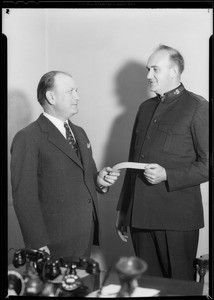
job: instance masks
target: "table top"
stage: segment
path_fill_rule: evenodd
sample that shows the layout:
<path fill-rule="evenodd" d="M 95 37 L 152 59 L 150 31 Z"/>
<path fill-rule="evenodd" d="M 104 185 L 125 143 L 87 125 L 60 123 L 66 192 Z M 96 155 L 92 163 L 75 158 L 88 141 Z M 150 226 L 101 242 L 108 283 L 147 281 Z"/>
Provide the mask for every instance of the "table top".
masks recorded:
<path fill-rule="evenodd" d="M 138 286 L 147 289 L 154 289 L 159 290 L 158 296 L 195 296 L 208 295 L 208 288 L 202 283 L 192 281 L 180 280 L 156 277 L 143 275 L 138 281 Z M 84 285 L 89 288 L 89 292 L 92 292 L 98 290 L 104 279 L 107 271 L 102 271 L 97 275 L 88 275 L 81 278 Z M 117 274 L 113 269 L 109 274 L 105 282 L 104 286 L 107 286 L 111 284 L 120 285 L 119 278 Z M 14 269 L 18 272 L 22 273 L 23 268 L 15 268 L 10 265 L 8 270 Z"/>
<path fill-rule="evenodd" d="M 207 296 L 208 292 L 204 290 L 204 284 L 198 282 L 182 280 L 178 280 L 165 278 L 156 277 L 143 275 L 141 279 L 138 280 L 138 283 L 139 287 L 147 288 L 152 289 L 156 289 L 160 291 L 158 295 L 161 296 L 200 296 L 206 294 Z M 108 278 L 105 283 L 105 287 L 106 286 L 110 284 L 114 284 L 118 285 L 120 284 L 118 276 L 116 272 L 111 272 Z M 106 272 L 101 272 L 100 277 L 100 281 L 102 285 L 102 283 Z"/>

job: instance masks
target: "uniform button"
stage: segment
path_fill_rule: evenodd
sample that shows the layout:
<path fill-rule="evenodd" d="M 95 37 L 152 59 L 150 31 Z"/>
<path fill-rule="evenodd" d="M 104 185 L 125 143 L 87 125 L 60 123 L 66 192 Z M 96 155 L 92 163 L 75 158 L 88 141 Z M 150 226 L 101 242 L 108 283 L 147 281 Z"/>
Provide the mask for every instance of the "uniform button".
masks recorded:
<path fill-rule="evenodd" d="M 147 136 L 147 140 L 150 140 L 150 136 Z"/>
<path fill-rule="evenodd" d="M 88 199 L 88 203 L 91 203 L 91 199 Z"/>
<path fill-rule="evenodd" d="M 146 156 L 142 154 L 141 157 L 142 158 L 144 158 Z"/>
<path fill-rule="evenodd" d="M 152 122 L 156 123 L 157 121 L 157 119 L 153 119 L 155 120 Z"/>

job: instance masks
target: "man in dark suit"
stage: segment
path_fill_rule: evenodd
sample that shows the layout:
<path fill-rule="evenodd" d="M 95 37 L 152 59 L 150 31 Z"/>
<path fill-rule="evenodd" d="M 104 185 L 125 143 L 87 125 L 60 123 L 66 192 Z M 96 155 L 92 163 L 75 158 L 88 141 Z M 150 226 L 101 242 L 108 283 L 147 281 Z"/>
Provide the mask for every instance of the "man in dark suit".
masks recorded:
<path fill-rule="evenodd" d="M 45 111 L 38 119 L 17 133 L 14 138 L 11 148 L 11 177 L 14 208 L 20 225 L 26 247 L 44 250 L 56 258 L 63 257 L 90 257 L 92 244 L 99 244 L 97 192 L 106 193 L 111 185 L 117 180 L 120 172 L 113 172 L 112 168 L 106 167 L 98 172 L 92 156 L 91 144 L 84 130 L 80 127 L 73 124 L 69 119 L 78 112 L 78 103 L 79 99 L 75 81 L 69 74 L 58 71 L 52 71 L 43 75 L 38 85 L 37 94 L 38 100 Z"/>
<path fill-rule="evenodd" d="M 208 180 L 208 102 L 200 96 L 186 90 L 180 80 L 184 65 L 184 59 L 178 51 L 170 47 L 162 45 L 149 58 L 147 65 L 150 87 L 156 96 L 142 103 L 139 108 L 134 125 L 130 149 L 129 160 L 147 164 L 144 171 L 140 170 L 127 170 L 117 208 L 118 212 L 116 223 L 117 232 L 121 239 L 126 242 L 128 237 L 127 232 L 127 226 L 129 226 L 135 253 L 149 264 L 147 274 L 156 276 L 180 279 L 194 280 L 193 261 L 196 255 L 198 243 L 199 229 L 204 226 L 204 220 L 200 184 Z"/>

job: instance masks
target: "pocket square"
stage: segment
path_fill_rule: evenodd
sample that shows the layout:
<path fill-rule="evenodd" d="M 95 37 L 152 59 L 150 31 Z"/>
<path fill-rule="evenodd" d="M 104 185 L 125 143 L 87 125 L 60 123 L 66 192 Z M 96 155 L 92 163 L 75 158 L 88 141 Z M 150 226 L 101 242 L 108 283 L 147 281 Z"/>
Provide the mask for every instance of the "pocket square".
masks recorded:
<path fill-rule="evenodd" d="M 91 147 L 90 143 L 87 143 L 87 148 L 90 148 Z"/>

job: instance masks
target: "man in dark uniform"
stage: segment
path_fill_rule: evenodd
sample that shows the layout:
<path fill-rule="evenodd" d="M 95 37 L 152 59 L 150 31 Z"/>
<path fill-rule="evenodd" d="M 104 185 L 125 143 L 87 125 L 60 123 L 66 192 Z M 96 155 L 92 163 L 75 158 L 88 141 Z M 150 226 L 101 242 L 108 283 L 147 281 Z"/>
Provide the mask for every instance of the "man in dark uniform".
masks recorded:
<path fill-rule="evenodd" d="M 118 234 L 123 241 L 127 241 L 127 226 L 129 226 L 136 255 L 148 263 L 148 275 L 180 279 L 194 280 L 193 262 L 197 251 L 199 231 L 204 225 L 203 209 L 200 184 L 208 180 L 208 103 L 204 98 L 186 90 L 180 80 L 184 67 L 184 59 L 178 51 L 170 47 L 162 45 L 150 56 L 147 64 L 148 74 L 147 78 L 150 84 L 151 91 L 155 92 L 156 96 L 146 101 L 140 105 L 136 118 L 132 136 L 129 158 L 130 161 L 148 164 L 144 170 L 127 170 L 117 208 L 118 212 L 116 226 Z"/>

